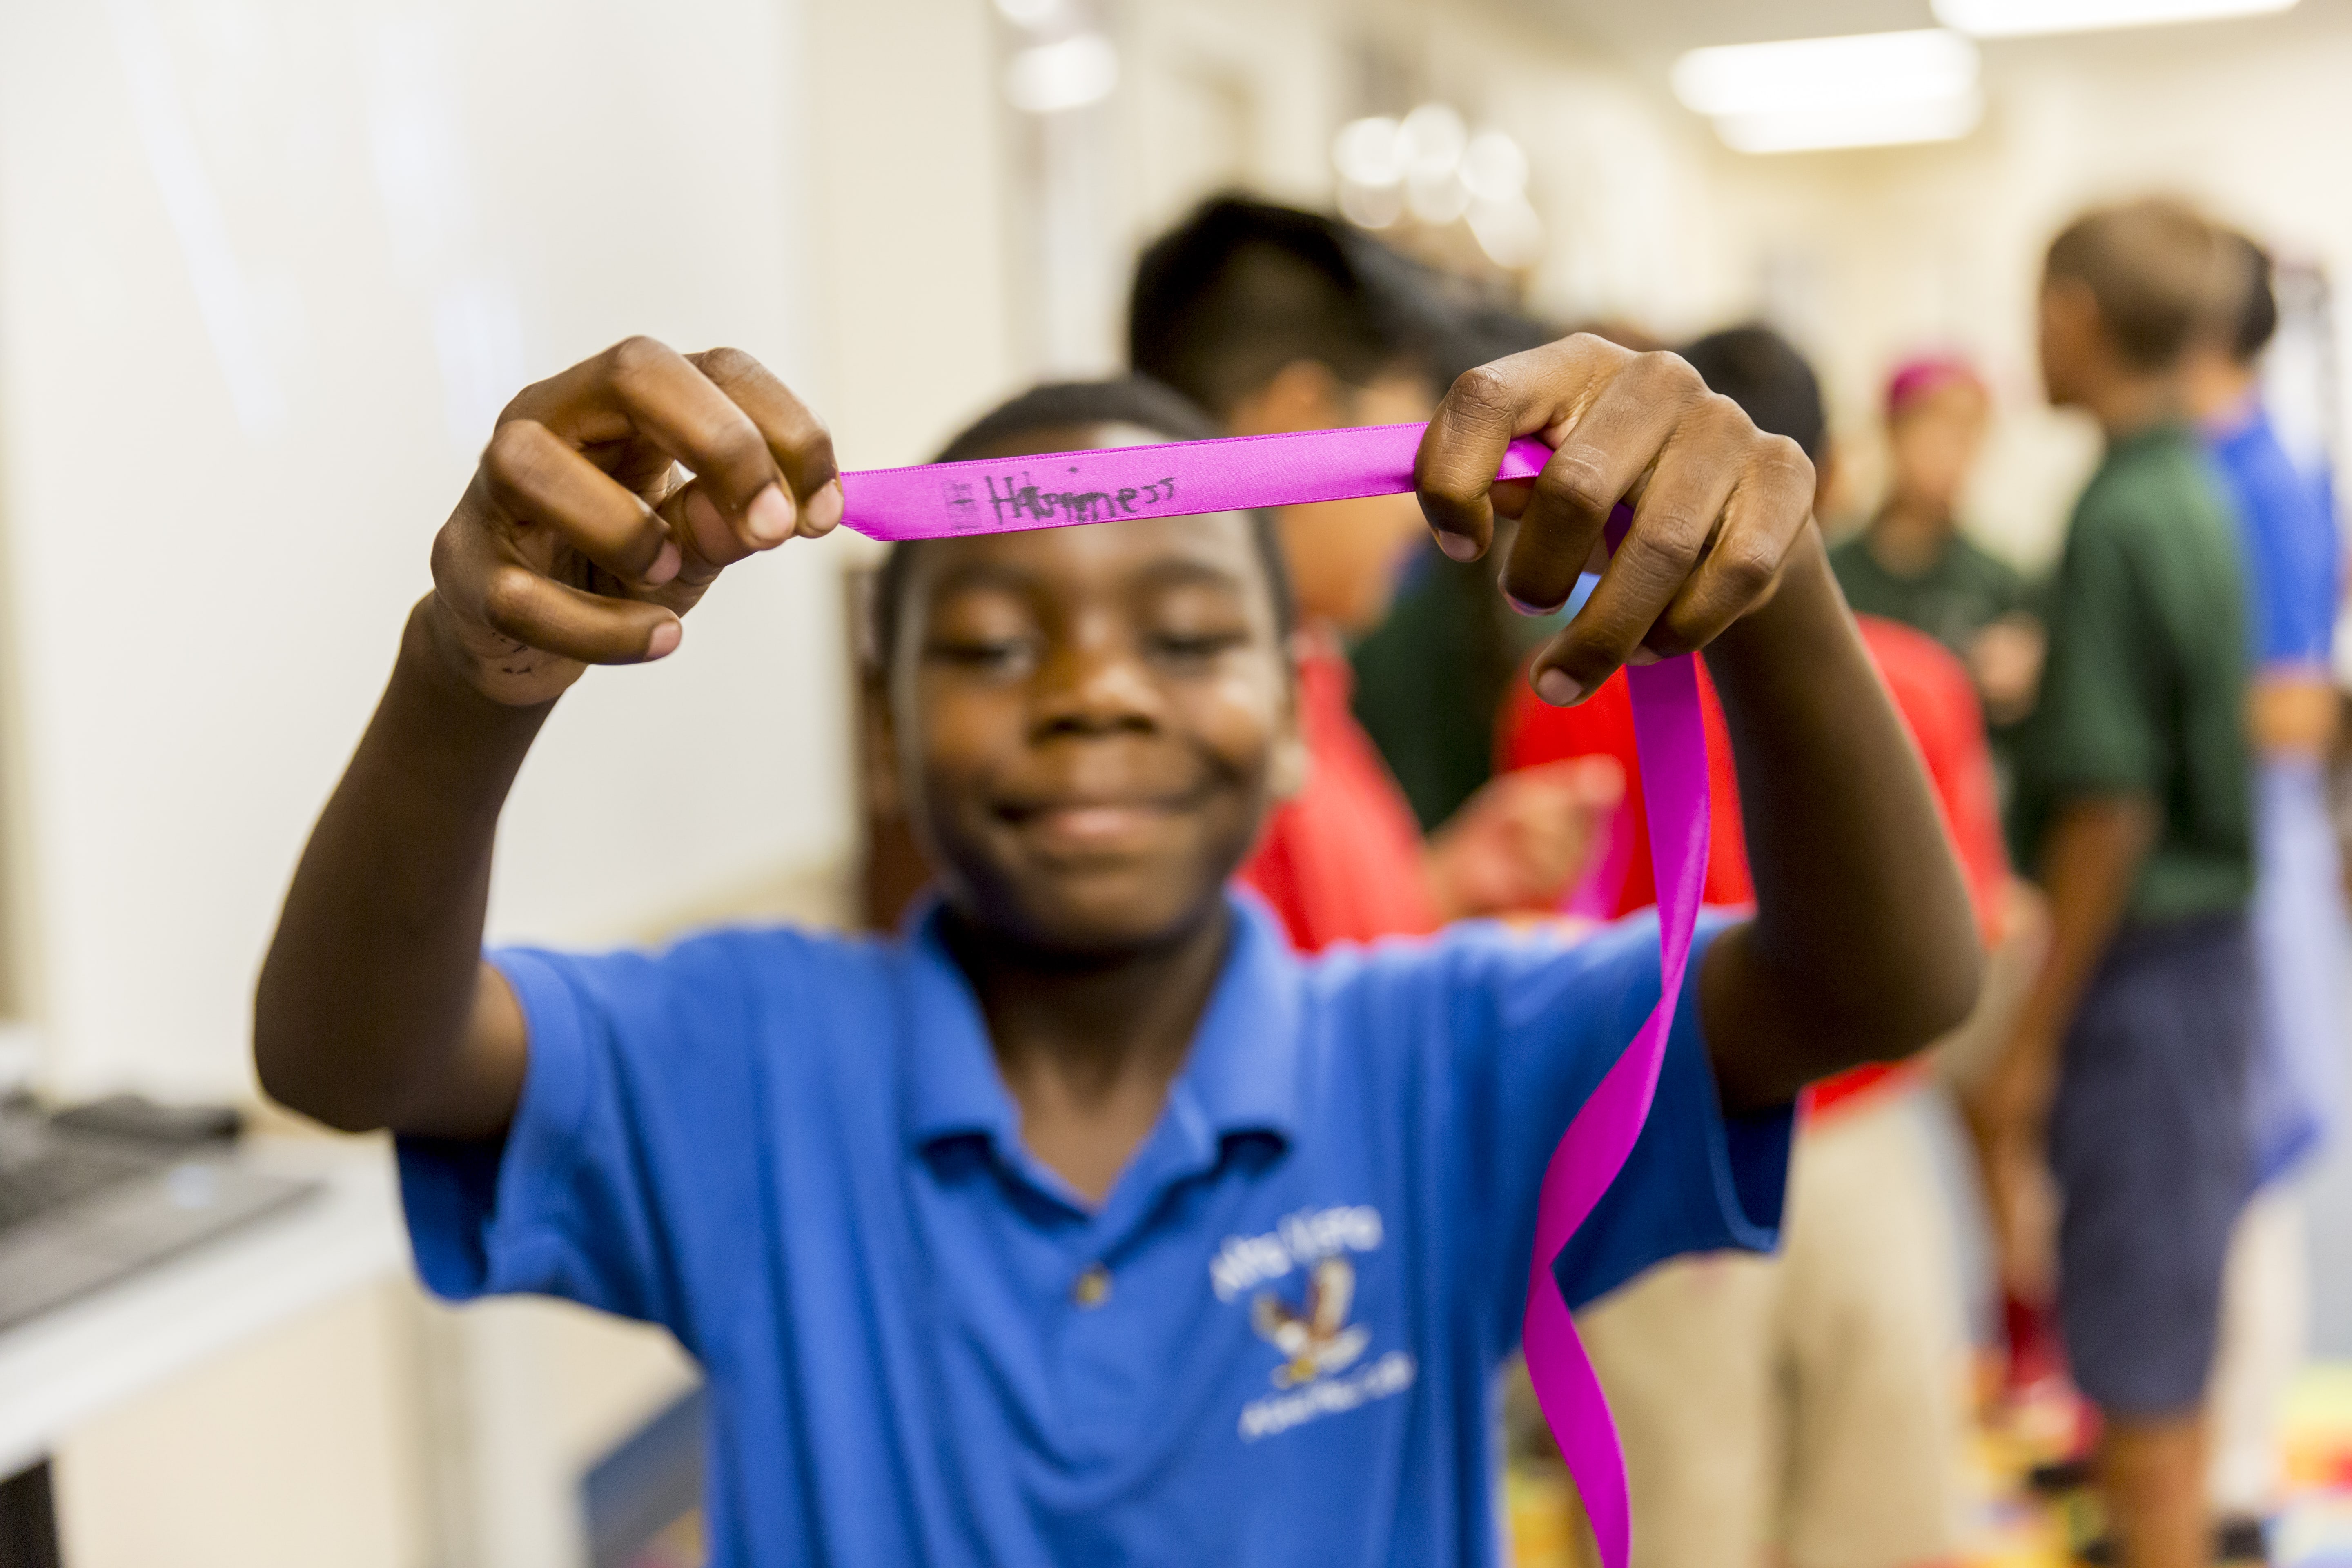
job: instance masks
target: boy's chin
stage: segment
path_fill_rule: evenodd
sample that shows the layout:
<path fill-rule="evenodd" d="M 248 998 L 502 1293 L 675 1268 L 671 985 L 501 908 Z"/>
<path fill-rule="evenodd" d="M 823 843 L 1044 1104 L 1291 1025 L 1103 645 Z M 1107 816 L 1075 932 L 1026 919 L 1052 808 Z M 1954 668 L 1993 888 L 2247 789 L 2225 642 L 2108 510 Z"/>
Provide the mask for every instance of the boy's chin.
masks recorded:
<path fill-rule="evenodd" d="M 1004 903 L 988 913 L 987 922 L 1007 935 L 1046 951 L 1080 957 L 1110 958 L 1164 946 L 1196 930 L 1223 907 L 1222 882 L 1191 876 L 1131 871 L 1058 878 L 1010 889 Z"/>

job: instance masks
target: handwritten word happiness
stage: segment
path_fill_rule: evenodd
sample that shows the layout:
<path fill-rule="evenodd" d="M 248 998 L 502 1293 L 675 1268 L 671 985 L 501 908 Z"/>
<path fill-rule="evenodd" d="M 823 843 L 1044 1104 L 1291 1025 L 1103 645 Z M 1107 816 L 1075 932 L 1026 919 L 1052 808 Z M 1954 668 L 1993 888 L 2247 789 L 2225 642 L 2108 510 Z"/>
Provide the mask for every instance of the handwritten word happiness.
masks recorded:
<path fill-rule="evenodd" d="M 1049 489 L 1026 471 L 983 476 L 977 489 L 968 479 L 948 479 L 945 494 L 961 529 L 1041 527 L 1097 522 L 1163 512 L 1175 497 L 1176 482 L 1172 477 L 1114 489 L 1079 489 L 1085 481 L 1063 480 L 1073 489 Z M 1073 464 L 1066 472 L 1079 475 L 1081 468 Z"/>

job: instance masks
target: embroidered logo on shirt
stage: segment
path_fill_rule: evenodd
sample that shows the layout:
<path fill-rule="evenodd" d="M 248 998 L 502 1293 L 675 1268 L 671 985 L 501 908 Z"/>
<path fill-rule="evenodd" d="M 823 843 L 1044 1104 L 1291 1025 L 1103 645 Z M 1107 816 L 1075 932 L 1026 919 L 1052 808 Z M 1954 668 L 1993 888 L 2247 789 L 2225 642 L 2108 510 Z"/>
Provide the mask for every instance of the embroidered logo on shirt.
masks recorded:
<path fill-rule="evenodd" d="M 1403 1392 L 1414 1383 L 1418 1367 L 1410 1353 L 1395 1350 L 1364 1364 L 1372 1330 L 1349 1321 L 1356 1300 L 1357 1270 L 1349 1254 L 1376 1250 L 1384 1239 L 1381 1215 L 1369 1205 L 1300 1211 L 1285 1218 L 1273 1232 L 1255 1237 L 1228 1237 L 1211 1266 L 1213 1286 L 1221 1300 L 1232 1300 L 1258 1283 L 1305 1269 L 1307 1280 L 1298 1301 L 1276 1289 L 1259 1289 L 1251 1300 L 1251 1326 L 1282 1358 L 1268 1375 L 1277 1393 L 1248 1403 L 1240 1414 L 1239 1436 L 1248 1442 Z"/>
<path fill-rule="evenodd" d="M 1370 1339 L 1369 1328 L 1347 1325 L 1355 1289 L 1355 1270 L 1345 1257 L 1332 1256 L 1317 1263 L 1310 1277 L 1303 1305 L 1296 1308 L 1271 1291 L 1259 1293 L 1252 1304 L 1252 1323 L 1256 1332 L 1288 1358 L 1271 1373 L 1271 1381 L 1277 1389 L 1294 1387 L 1347 1368 L 1360 1357 Z"/>

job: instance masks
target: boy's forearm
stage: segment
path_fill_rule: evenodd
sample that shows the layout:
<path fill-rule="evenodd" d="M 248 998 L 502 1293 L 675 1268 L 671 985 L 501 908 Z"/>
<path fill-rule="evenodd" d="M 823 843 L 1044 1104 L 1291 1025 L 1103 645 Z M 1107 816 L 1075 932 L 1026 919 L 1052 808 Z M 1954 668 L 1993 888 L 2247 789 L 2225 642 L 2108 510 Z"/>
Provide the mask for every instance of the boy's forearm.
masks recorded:
<path fill-rule="evenodd" d="M 1718 943 L 1702 980 L 1704 1017 L 1727 1101 L 1758 1106 L 1783 1102 L 1804 1084 L 1861 1061 L 1898 1058 L 1927 1044 L 1961 1022 L 1975 999 L 1981 961 L 1967 894 L 1918 759 L 1839 595 L 1817 532 L 1810 529 L 1794 549 L 1773 599 L 1725 631 L 1706 656 L 1732 734 L 1758 915 Z"/>
<path fill-rule="evenodd" d="M 2039 870 L 2049 900 L 2050 937 L 2046 958 L 2021 1004 L 2003 1056 L 1990 1076 L 2001 1102 L 1995 1110 L 1998 1119 L 2037 1119 L 2045 1112 L 2060 1046 L 2072 1025 L 2084 991 L 2123 921 L 2140 864 L 2156 835 L 2158 818 L 2154 804 L 2142 795 L 2080 797 L 2060 810 L 2049 829 Z"/>
<path fill-rule="evenodd" d="M 498 818 L 515 774 L 552 704 L 517 709 L 491 702 L 457 677 L 435 645 L 429 599 L 411 615 L 390 682 L 351 763 L 311 835 L 290 889 L 257 991 L 255 1051 L 260 1079 L 272 1097 L 335 1126 L 457 1133 L 494 1131 L 520 1083 L 520 1037 L 510 1052 L 472 1052 L 484 916 Z"/>

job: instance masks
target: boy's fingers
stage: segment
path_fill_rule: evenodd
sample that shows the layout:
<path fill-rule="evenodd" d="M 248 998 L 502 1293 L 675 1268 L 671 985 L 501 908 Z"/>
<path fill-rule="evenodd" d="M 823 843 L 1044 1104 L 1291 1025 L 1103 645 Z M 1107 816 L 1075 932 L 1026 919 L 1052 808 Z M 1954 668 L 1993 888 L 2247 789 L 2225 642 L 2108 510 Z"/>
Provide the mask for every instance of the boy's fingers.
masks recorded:
<path fill-rule="evenodd" d="M 1506 593 L 1521 605 L 1549 611 L 1564 603 L 1600 539 L 1612 508 L 1633 489 L 1706 393 L 1703 383 L 1686 363 L 1671 354 L 1649 353 L 1632 357 L 1597 395 L 1559 442 L 1555 455 L 1537 479 L 1501 581 Z"/>
<path fill-rule="evenodd" d="M 686 357 L 648 337 L 625 339 L 602 356 L 606 385 L 633 426 L 692 470 L 741 542 L 751 551 L 772 548 L 792 535 L 799 521 L 797 502 L 786 489 L 765 435 L 752 418 Z"/>
<path fill-rule="evenodd" d="M 1587 601 L 1568 626 L 1538 652 L 1532 671 L 1536 691 L 1547 700 L 1558 703 L 1577 700 L 1592 691 L 1633 655 L 1689 573 L 1706 540 L 1688 527 L 1640 531 L 1629 529 Z"/>
<path fill-rule="evenodd" d="M 677 647 L 681 627 L 675 614 L 655 604 L 595 595 L 558 583 L 523 564 L 509 561 L 492 568 L 479 585 L 479 614 L 484 625 L 530 648 L 592 664 L 628 664 L 661 657 Z"/>
<path fill-rule="evenodd" d="M 577 447 L 606 448 L 641 459 L 645 447 L 656 447 L 698 476 L 745 552 L 769 548 L 791 535 L 799 521 L 796 507 L 759 426 L 691 362 L 654 339 L 639 336 L 625 340 L 595 357 L 527 389 L 509 405 L 505 417 L 532 417 Z"/>
<path fill-rule="evenodd" d="M 1711 547 L 1652 631 L 1647 645 L 1659 653 L 1676 653 L 1705 646 L 1769 593 L 1791 548 L 1811 515 L 1816 482 L 1812 466 L 1794 441 L 1773 437 L 1738 476 L 1721 509 L 1721 521 Z"/>
<path fill-rule="evenodd" d="M 1670 444 L 1601 579 L 1575 619 L 1538 655 L 1531 668 L 1538 695 L 1557 704 L 1580 700 L 1630 658 L 1668 656 L 1703 647 L 1770 591 L 1790 544 L 1809 518 L 1813 489 L 1812 468 L 1794 441 L 1757 435 L 1738 412 L 1709 400 Z M 1735 465 L 1727 458 L 1744 449 L 1745 460 Z"/>
<path fill-rule="evenodd" d="M 481 461 L 481 476 L 489 497 L 510 517 L 551 527 L 598 565 L 624 579 L 656 587 L 676 576 L 681 561 L 667 527 L 642 500 L 535 420 L 511 419 L 496 430 Z"/>
<path fill-rule="evenodd" d="M 1735 405 L 1711 397 L 1688 415 L 1668 441 L 1634 506 L 1622 541 L 1601 572 L 1601 584 L 1609 584 L 1613 574 L 1633 578 L 1615 584 L 1604 599 L 1600 585 L 1594 591 L 1607 610 L 1619 608 L 1618 595 L 1633 589 L 1622 610 L 1628 617 L 1650 616 L 1650 622 L 1636 633 L 1636 646 L 1660 657 L 1685 652 L 1709 639 L 1720 625 L 1708 625 L 1696 641 L 1686 640 L 1670 616 L 1714 551 L 1723 547 L 1723 512 L 1740 474 L 1736 457 L 1754 437 Z"/>
<path fill-rule="evenodd" d="M 692 479 L 672 489 L 656 509 L 686 550 L 687 559 L 680 577 L 688 584 L 709 582 L 722 569 L 754 553 L 713 500 L 704 480 Z"/>
<path fill-rule="evenodd" d="M 1570 410 L 1575 393 L 1586 379 L 1578 363 L 1591 340 L 1571 339 L 1474 368 L 1454 380 L 1428 425 L 1416 454 L 1414 477 L 1417 497 L 1443 550 L 1457 560 L 1481 556 L 1492 542 L 1496 474 L 1512 439 L 1549 428 Z"/>
<path fill-rule="evenodd" d="M 689 355 L 689 360 L 758 426 L 798 508 L 798 532 L 804 537 L 819 537 L 838 523 L 843 513 L 837 466 L 828 430 L 814 413 L 753 356 L 737 349 L 720 348 Z"/>

